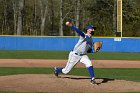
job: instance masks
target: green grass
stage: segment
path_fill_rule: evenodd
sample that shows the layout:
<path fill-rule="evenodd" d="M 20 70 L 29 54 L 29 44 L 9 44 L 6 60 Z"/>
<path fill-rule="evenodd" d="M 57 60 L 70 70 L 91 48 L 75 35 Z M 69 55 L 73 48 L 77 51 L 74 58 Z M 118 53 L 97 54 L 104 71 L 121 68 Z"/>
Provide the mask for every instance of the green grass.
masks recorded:
<path fill-rule="evenodd" d="M 0 50 L 0 59 L 67 59 L 68 57 L 69 51 L 43 51 L 31 50 L 33 51 L 29 50 L 31 51 L 27 50 L 26 51 L 24 50 Z M 117 53 L 111 52 L 101 52 L 93 54 L 88 54 L 91 59 L 93 58 L 99 60 L 140 60 L 140 53 L 123 53 L 119 52 Z"/>
<path fill-rule="evenodd" d="M 140 73 L 140 68 L 95 68 L 95 76 L 98 78 L 105 78 L 114 79 L 125 80 L 136 81 L 140 82 L 140 75 L 139 71 Z M 84 75 L 88 76 L 88 72 L 87 74 L 86 69 L 85 70 L 82 68 L 77 68 L 79 69 L 75 69 L 72 74 L 77 75 L 81 75 L 79 76 L 83 75 L 84 77 Z"/>
<path fill-rule="evenodd" d="M 140 82 L 140 68 L 95 68 L 95 74 L 96 78 L 107 78 L 112 79 L 127 80 Z M 25 74 L 53 74 L 53 68 L 27 68 L 11 67 L 0 67 L 0 76 L 10 75 Z M 69 74 L 73 75 L 84 76 L 89 76 L 89 75 L 86 68 L 74 68 Z"/>
<path fill-rule="evenodd" d="M 92 54 L 88 55 L 91 57 L 92 56 L 96 58 L 94 59 L 107 60 L 140 60 L 140 53 L 136 53 L 122 52 L 99 52 L 101 53 L 97 53 L 94 55 L 90 55 Z"/>
<path fill-rule="evenodd" d="M 17 67 L 0 67 L 0 76 L 10 75 L 23 74 L 50 74 L 54 71 L 53 70 L 52 68 L 31 68 Z"/>
<path fill-rule="evenodd" d="M 68 51 L 43 51 L 31 50 L 33 51 L 29 50 L 31 51 L 27 50 L 1 50 L 0 53 L 0 58 L 3 59 L 1 58 L 12 59 L 10 58 L 15 59 L 67 59 L 68 57 L 67 58 L 68 54 Z"/>

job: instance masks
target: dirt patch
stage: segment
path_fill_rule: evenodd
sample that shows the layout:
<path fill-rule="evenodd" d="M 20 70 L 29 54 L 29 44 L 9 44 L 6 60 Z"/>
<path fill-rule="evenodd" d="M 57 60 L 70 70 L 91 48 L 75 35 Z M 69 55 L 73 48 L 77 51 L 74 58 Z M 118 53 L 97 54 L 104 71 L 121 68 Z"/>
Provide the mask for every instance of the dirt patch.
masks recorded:
<path fill-rule="evenodd" d="M 35 74 L 27 74 L 25 75 L 18 75 L 4 76 L 0 76 L 0 90 L 3 91 L 7 91 L 24 92 L 47 92 L 72 93 L 76 92 L 81 93 L 92 93 L 99 92 L 97 93 L 104 92 L 135 92 L 140 91 L 140 83 L 136 82 L 121 80 L 116 80 L 104 78 L 99 78 L 95 80 L 98 82 L 98 85 L 94 85 L 90 83 L 90 79 L 86 77 L 78 76 L 76 76 L 62 75 L 61 78 L 57 78 L 53 75 L 47 75 L 43 74 L 39 75 Z"/>
<path fill-rule="evenodd" d="M 53 66 L 64 67 L 66 64 L 67 60 L 48 60 L 32 59 L 0 59 L 0 67 L 55 67 Z M 136 61 L 120 60 L 92 60 L 92 62 L 95 68 L 140 68 L 140 61 Z M 75 66 L 78 67 L 86 67 L 83 64 L 79 63 Z"/>

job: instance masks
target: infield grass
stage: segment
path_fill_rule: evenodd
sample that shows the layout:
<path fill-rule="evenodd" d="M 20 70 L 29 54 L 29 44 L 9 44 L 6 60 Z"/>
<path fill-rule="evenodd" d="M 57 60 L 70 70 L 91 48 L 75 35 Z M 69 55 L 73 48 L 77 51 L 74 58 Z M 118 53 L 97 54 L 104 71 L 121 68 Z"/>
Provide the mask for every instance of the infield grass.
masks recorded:
<path fill-rule="evenodd" d="M 95 68 L 95 77 L 98 78 L 102 78 L 115 79 L 124 80 L 135 81 L 140 82 L 140 68 Z M 0 76 L 10 75 L 25 74 L 53 74 L 53 68 L 25 68 L 21 67 L 23 68 L 15 67 L 0 67 Z M 89 76 L 89 75 L 86 68 L 75 68 L 68 74 L 72 75 L 83 76 Z"/>
<path fill-rule="evenodd" d="M 67 59 L 68 57 L 69 51 L 49 51 L 41 50 L 43 51 L 31 50 L 0 50 L 0 59 Z M 122 52 L 124 53 L 118 52 L 98 52 L 100 53 L 88 54 L 90 58 L 93 58 L 97 60 L 140 60 L 140 53 L 126 53 Z"/>

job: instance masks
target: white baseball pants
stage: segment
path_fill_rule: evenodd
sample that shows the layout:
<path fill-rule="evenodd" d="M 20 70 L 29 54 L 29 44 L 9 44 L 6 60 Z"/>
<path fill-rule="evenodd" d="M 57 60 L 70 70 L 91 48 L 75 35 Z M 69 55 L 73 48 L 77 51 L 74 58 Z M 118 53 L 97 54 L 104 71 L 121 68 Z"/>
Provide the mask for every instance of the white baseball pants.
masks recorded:
<path fill-rule="evenodd" d="M 69 54 L 68 62 L 67 63 L 65 67 L 65 68 L 62 69 L 62 73 L 66 74 L 69 73 L 72 68 L 79 62 L 83 63 L 87 68 L 91 66 L 92 66 L 92 62 L 91 61 L 88 57 L 87 55 L 83 55 L 83 56 L 76 55 L 74 51 L 71 51 Z"/>

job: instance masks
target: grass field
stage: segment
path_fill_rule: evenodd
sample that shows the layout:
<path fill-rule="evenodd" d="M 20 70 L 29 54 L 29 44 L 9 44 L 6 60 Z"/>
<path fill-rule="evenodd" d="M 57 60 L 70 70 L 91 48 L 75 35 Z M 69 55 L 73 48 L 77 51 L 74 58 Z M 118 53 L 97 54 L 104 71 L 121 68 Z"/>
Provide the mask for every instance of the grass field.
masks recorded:
<path fill-rule="evenodd" d="M 20 50 L 0 50 L 0 58 L 3 59 L 67 59 L 68 57 L 69 51 L 36 51 L 34 50 L 35 51 L 22 50 L 24 51 Z M 117 52 L 119 53 L 109 52 L 98 52 L 100 53 L 88 54 L 90 58 L 93 58 L 99 60 L 140 60 L 140 53 L 125 53 Z"/>
<path fill-rule="evenodd" d="M 140 68 L 95 68 L 95 74 L 96 78 L 107 78 L 112 79 L 127 80 L 140 82 Z M 26 68 L 10 67 L 0 67 L 0 74 L 1 76 L 10 75 L 25 74 L 53 74 L 53 69 L 51 68 Z M 89 76 L 87 72 L 87 69 L 85 68 L 75 68 L 68 74 L 74 75 L 85 76 Z"/>

